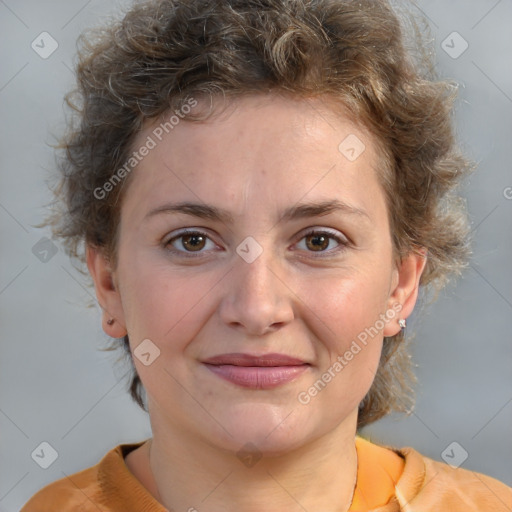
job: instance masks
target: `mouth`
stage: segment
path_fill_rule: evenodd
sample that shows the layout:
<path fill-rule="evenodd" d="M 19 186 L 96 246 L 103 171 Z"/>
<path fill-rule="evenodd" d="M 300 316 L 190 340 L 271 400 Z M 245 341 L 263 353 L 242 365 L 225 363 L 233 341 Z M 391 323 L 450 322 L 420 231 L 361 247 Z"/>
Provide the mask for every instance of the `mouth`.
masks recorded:
<path fill-rule="evenodd" d="M 297 378 L 312 365 L 300 359 L 281 354 L 267 354 L 259 356 L 237 353 L 216 356 L 208 359 L 203 362 L 207 369 L 219 377 L 241 387 L 253 389 L 271 389 L 285 384 Z"/>

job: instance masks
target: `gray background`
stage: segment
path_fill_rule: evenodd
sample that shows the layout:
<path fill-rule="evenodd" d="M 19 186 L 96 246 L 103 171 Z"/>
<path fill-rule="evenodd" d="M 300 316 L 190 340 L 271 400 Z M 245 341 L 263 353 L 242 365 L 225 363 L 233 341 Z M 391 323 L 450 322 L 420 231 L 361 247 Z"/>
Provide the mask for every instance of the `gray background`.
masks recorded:
<path fill-rule="evenodd" d="M 33 228 L 43 218 L 44 206 L 51 198 L 45 183 L 54 164 L 51 146 L 64 127 L 63 96 L 73 85 L 72 65 L 77 34 L 120 8 L 123 2 L 71 0 L 0 0 L 0 117 L 3 131 L 0 140 L 1 185 L 0 194 L 1 263 L 0 270 L 0 511 L 16 511 L 41 486 L 96 463 L 112 447 L 123 442 L 137 441 L 151 436 L 147 416 L 130 401 L 122 377 L 127 368 L 116 362 L 117 354 L 99 351 L 107 339 L 100 327 L 99 309 L 84 307 L 91 297 L 83 277 L 75 270 L 61 249 L 45 263 L 39 260 L 45 247 L 37 244 L 49 231 Z M 365 430 L 374 440 L 390 445 L 411 446 L 437 460 L 448 445 L 457 442 L 452 455 L 460 461 L 467 452 L 463 467 L 486 473 L 511 484 L 512 366 L 512 235 L 512 139 L 512 73 L 510 69 L 512 4 L 510 0 L 460 0 L 448 2 L 422 0 L 418 6 L 431 21 L 440 75 L 455 79 L 461 86 L 457 109 L 458 134 L 466 151 L 480 166 L 464 188 L 473 225 L 474 257 L 462 280 L 450 286 L 423 316 L 416 312 L 407 329 L 417 332 L 414 349 L 419 385 L 416 411 L 411 417 L 388 418 Z M 30 455 L 44 440 L 58 451 L 58 457 L 48 469 L 41 469 Z M 56 51 L 44 60 L 31 47 L 31 42 L 45 30 L 59 43 Z M 455 30 L 470 44 L 465 52 L 455 59 L 443 50 L 442 42 Z M 448 39 L 452 54 L 461 50 L 462 39 Z"/>

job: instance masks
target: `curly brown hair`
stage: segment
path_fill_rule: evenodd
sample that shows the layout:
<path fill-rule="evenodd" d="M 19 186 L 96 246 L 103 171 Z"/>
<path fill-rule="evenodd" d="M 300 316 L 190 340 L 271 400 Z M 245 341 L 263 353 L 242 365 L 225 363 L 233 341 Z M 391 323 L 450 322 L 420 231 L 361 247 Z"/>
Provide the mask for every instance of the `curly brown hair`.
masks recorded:
<path fill-rule="evenodd" d="M 415 17 L 408 10 L 401 12 L 384 0 L 156 0 L 136 4 L 119 20 L 81 36 L 77 69 L 78 89 L 66 99 L 74 110 L 79 123 L 72 123 L 61 144 L 60 177 L 55 192 L 57 206 L 49 220 L 55 236 L 60 237 L 69 255 L 84 263 L 84 244 L 102 249 L 115 269 L 117 236 L 121 203 L 129 178 L 99 200 L 96 193 L 130 157 L 134 138 L 146 122 L 173 111 L 192 97 L 223 98 L 274 91 L 306 98 L 329 97 L 349 112 L 353 119 L 370 131 L 383 150 L 385 163 L 379 176 L 387 201 L 393 245 L 397 262 L 411 251 L 428 250 L 428 258 L 419 286 L 440 291 L 451 276 L 459 274 L 470 256 L 468 220 L 464 202 L 455 190 L 471 167 L 455 145 L 451 115 L 456 89 L 451 82 L 438 80 Z M 372 387 L 359 406 L 358 428 L 373 422 L 392 411 L 406 411 L 412 403 L 410 360 L 402 333 L 384 339 L 381 362 Z M 134 367 L 130 387 L 131 396 L 144 408 L 143 387 Z M 187 123 L 198 119 L 193 114 L 186 116 Z M 127 335 L 123 346 L 130 352 Z"/>

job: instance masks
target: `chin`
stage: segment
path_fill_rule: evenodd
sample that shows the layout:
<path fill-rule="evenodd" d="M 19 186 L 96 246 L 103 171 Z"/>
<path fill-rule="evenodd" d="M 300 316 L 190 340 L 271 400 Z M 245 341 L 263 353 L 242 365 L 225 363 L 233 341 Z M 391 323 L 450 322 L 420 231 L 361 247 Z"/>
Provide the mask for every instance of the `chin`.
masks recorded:
<path fill-rule="evenodd" d="M 223 431 L 221 437 L 211 441 L 216 442 L 223 448 L 237 453 L 240 449 L 252 450 L 266 456 L 279 456 L 301 447 L 312 437 L 312 426 L 304 415 L 304 411 L 297 407 L 289 406 L 279 406 L 261 403 L 249 403 L 236 406 L 218 420 L 232 436 Z"/>

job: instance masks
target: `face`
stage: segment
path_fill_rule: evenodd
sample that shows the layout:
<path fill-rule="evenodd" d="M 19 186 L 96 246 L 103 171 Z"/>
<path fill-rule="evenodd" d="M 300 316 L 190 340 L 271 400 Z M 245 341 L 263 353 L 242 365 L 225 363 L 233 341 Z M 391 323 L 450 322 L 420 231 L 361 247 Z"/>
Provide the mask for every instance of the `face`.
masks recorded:
<path fill-rule="evenodd" d="M 358 405 L 368 391 L 377 369 L 383 337 L 398 333 L 397 318 L 405 318 L 414 305 L 422 265 L 413 258 L 396 268 L 394 264 L 385 196 L 377 178 L 379 154 L 372 138 L 349 119 L 329 110 L 325 101 L 291 99 L 270 95 L 235 99 L 225 113 L 204 123 L 182 121 L 158 140 L 154 135 L 159 123 L 148 124 L 133 146 L 143 146 L 149 135 L 157 142 L 133 172 L 122 203 L 117 265 L 113 272 L 114 288 L 101 285 L 101 273 L 110 271 L 100 253 L 89 252 L 89 263 L 100 301 L 128 332 L 137 370 L 146 390 L 154 432 L 164 429 L 235 451 L 249 442 L 268 454 L 291 450 L 340 428 L 355 433 Z"/>

